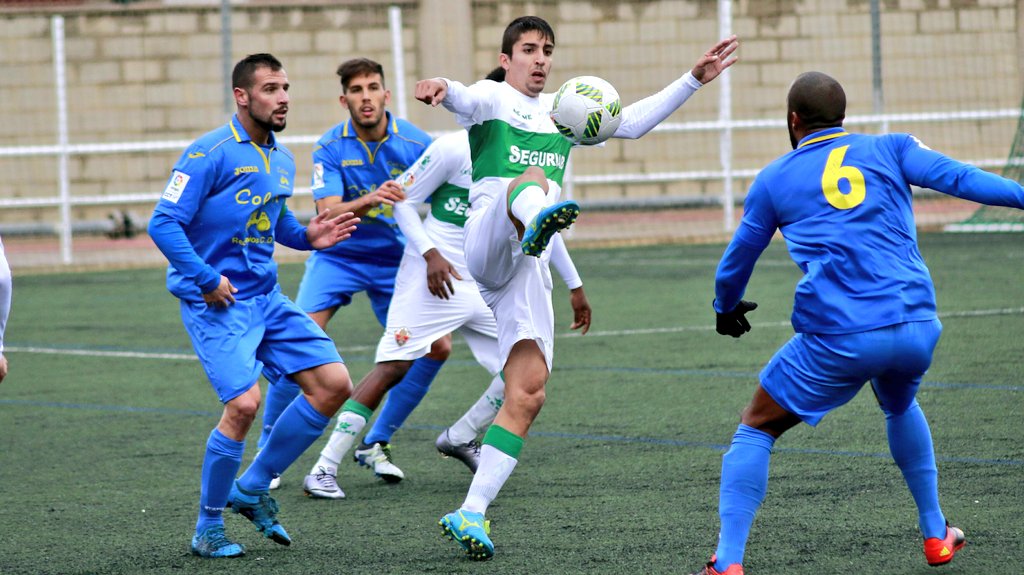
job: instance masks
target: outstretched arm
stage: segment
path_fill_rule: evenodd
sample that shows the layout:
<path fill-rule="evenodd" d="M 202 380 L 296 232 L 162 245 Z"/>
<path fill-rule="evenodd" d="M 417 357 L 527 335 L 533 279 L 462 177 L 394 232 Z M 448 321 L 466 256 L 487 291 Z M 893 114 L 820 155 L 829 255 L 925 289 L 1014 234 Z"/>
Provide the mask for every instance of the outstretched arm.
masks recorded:
<path fill-rule="evenodd" d="M 739 45 L 735 35 L 718 42 L 700 57 L 694 67 L 684 75 L 659 92 L 624 108 L 622 122 L 612 137 L 631 139 L 636 139 L 644 135 L 667 118 L 680 107 L 703 85 L 711 81 L 738 60 L 733 54 Z"/>

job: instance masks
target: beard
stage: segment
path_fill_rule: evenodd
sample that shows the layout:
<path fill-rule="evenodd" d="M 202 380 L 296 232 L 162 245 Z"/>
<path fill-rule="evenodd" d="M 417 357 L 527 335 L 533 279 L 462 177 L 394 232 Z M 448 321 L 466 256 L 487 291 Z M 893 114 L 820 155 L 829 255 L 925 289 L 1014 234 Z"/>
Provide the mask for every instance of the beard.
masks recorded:
<path fill-rule="evenodd" d="M 269 132 L 280 132 L 284 130 L 287 122 L 286 118 L 281 120 L 280 123 L 276 123 L 273 116 L 274 112 L 268 113 L 264 119 L 255 115 L 254 115 L 250 107 L 248 112 L 249 116 L 252 120 L 256 124 Z"/>

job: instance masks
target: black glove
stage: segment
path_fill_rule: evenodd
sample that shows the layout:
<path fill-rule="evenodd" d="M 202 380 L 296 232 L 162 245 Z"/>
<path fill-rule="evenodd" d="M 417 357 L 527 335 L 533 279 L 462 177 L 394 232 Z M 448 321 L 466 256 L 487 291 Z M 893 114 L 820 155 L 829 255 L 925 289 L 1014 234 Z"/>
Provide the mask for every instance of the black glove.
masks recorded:
<path fill-rule="evenodd" d="M 751 330 L 751 325 L 745 317 L 745 313 L 755 310 L 758 305 L 754 302 L 749 302 L 742 299 L 731 311 L 724 313 L 716 313 L 716 332 L 722 335 L 728 335 L 738 339 L 743 334 Z"/>

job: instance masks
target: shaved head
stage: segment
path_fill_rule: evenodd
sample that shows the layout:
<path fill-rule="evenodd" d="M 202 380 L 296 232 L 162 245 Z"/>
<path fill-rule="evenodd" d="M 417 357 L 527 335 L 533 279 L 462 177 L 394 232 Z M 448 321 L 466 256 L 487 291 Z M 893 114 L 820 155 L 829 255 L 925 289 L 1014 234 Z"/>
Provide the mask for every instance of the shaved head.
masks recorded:
<path fill-rule="evenodd" d="M 791 141 L 795 149 L 798 140 L 807 134 L 828 128 L 841 126 L 845 117 L 846 99 L 845 93 L 838 81 L 824 73 L 811 71 L 801 74 L 794 80 L 787 97 L 787 112 Z M 794 131 L 794 113 L 799 123 L 800 138 Z"/>

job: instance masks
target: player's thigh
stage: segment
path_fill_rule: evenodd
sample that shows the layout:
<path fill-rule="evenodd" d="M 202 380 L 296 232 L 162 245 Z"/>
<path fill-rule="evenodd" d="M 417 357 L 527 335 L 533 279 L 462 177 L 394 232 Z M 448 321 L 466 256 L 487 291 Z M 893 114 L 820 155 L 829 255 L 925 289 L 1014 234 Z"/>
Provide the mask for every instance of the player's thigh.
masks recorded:
<path fill-rule="evenodd" d="M 492 288 L 497 288 L 509 281 L 519 260 L 525 257 L 515 228 L 508 216 L 503 195 L 482 210 L 472 213 L 466 223 L 464 243 L 467 266 L 471 274 L 479 284 Z"/>
<path fill-rule="evenodd" d="M 349 262 L 314 251 L 307 259 L 304 272 L 295 301 L 304 312 L 310 313 L 333 309 L 350 304 L 353 294 L 366 290 L 370 287 L 361 272 Z"/>
<path fill-rule="evenodd" d="M 361 270 L 366 276 L 367 294 L 370 300 L 372 309 L 378 321 L 382 326 L 386 326 L 387 315 L 393 300 L 397 285 L 397 276 L 400 269 L 399 265 L 392 266 L 388 265 L 376 266 L 370 267 L 364 266 Z"/>
<path fill-rule="evenodd" d="M 222 403 L 226 403 L 246 392 L 258 379 L 263 366 L 257 357 L 257 351 L 262 341 L 265 327 L 260 307 L 255 300 L 240 300 L 225 308 L 210 307 L 204 303 L 192 303 L 181 301 L 180 306 L 182 320 L 198 358 L 210 382 Z"/>
<path fill-rule="evenodd" d="M 278 289 L 267 296 L 265 313 L 266 331 L 258 351 L 258 358 L 272 370 L 289 376 L 298 372 L 329 363 L 343 363 L 333 341 L 308 315 Z"/>
<path fill-rule="evenodd" d="M 931 321 L 906 323 L 890 327 L 889 341 L 885 343 L 891 351 L 888 363 L 872 381 L 876 396 L 883 411 L 894 414 L 900 414 L 910 407 L 926 371 L 930 367 L 934 351 L 942 331 L 942 324 L 936 319 Z"/>
<path fill-rule="evenodd" d="M 482 286 L 480 293 L 496 320 L 500 359 L 503 366 L 507 362 L 513 347 L 521 340 L 534 340 L 544 357 L 549 373 L 553 362 L 554 322 L 550 278 L 541 267 L 545 265 L 539 258 L 530 258 L 519 265 L 520 269 L 509 282 L 497 289 L 492 290 Z"/>
<path fill-rule="evenodd" d="M 850 401 L 871 377 L 871 370 L 864 360 L 868 355 L 858 348 L 856 334 L 837 336 L 824 336 L 812 334 L 796 334 L 775 354 L 760 374 L 760 384 L 767 394 L 786 410 L 812 426 L 817 424 L 826 414 Z"/>

